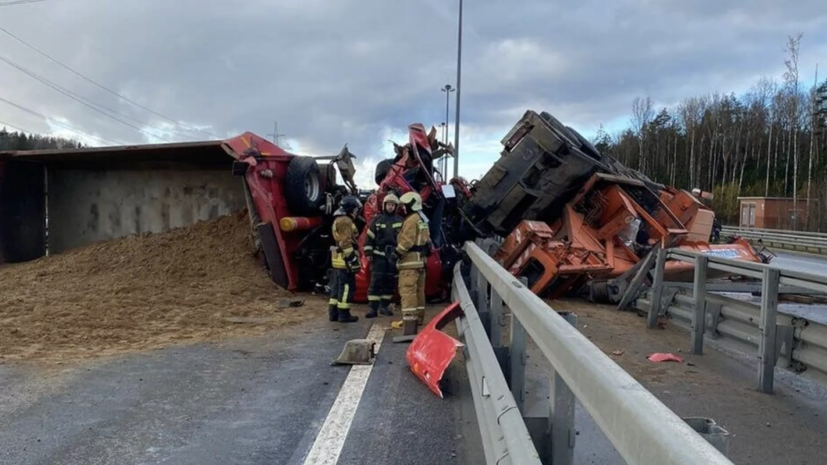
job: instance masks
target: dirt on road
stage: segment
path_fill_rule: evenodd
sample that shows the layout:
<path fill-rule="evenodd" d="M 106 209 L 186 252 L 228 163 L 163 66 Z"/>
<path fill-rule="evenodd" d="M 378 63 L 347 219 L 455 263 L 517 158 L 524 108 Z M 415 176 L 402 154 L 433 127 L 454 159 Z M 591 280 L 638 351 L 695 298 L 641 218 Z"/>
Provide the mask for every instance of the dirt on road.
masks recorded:
<path fill-rule="evenodd" d="M 694 357 L 687 353 L 689 348 L 689 338 L 685 331 L 673 327 L 667 322 L 665 328 L 651 330 L 651 337 L 642 337 L 641 332 L 646 330 L 646 319 L 632 312 L 621 312 L 609 305 L 595 305 L 587 302 L 572 299 L 555 301 L 552 305 L 557 311 L 570 310 L 578 315 L 578 327 L 580 331 L 639 381 L 657 384 L 680 380 L 684 382 L 696 384 L 709 384 L 710 380 L 701 376 L 693 362 Z M 656 363 L 649 361 L 647 357 L 654 353 L 673 353 L 693 365 L 667 362 Z"/>
<path fill-rule="evenodd" d="M 224 337 L 260 333 L 274 326 L 288 325 L 323 315 L 327 298 L 303 296 L 304 304 L 299 307 L 285 307 L 286 301 L 293 295 L 274 284 L 253 254 L 253 244 L 246 210 L 225 217 L 160 234 L 145 234 L 99 243 L 26 263 L 0 266 L 0 361 L 35 359 L 50 361 L 94 357 L 157 347 L 177 343 L 219 339 Z"/>
<path fill-rule="evenodd" d="M 776 373 L 775 394 L 764 394 L 757 391 L 757 358 L 754 353 L 737 358 L 706 345 L 702 356 L 689 354 L 690 334 L 667 319 L 664 329 L 647 329 L 645 319 L 632 312 L 618 312 L 613 306 L 592 304 L 575 300 L 559 300 L 550 303 L 558 311 L 569 310 L 578 314 L 578 329 L 603 351 L 671 409 L 682 417 L 697 416 L 712 418 L 730 432 L 730 460 L 740 465 L 819 465 L 824 463 L 823 449 L 827 435 L 827 393 L 821 386 L 793 386 Z M 668 352 L 680 356 L 685 362 L 651 362 L 646 357 L 657 352 Z"/>

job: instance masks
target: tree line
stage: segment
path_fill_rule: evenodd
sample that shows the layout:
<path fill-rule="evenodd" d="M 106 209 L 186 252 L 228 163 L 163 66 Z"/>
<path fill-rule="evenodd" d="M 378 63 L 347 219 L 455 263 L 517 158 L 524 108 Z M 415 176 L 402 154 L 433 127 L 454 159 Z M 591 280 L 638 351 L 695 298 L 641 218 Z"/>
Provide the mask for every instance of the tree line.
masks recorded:
<path fill-rule="evenodd" d="M 686 98 L 681 103 L 656 110 L 650 97 L 638 97 L 633 100 L 629 127 L 614 134 L 608 134 L 601 125 L 594 142 L 597 148 L 612 155 L 631 168 L 637 169 L 656 181 L 686 189 L 699 188 L 714 193 L 713 208 L 725 224 L 738 224 L 738 196 L 787 197 L 806 201 L 808 214 L 799 218 L 791 215 L 789 228 L 801 230 L 827 230 L 827 217 L 822 206 L 827 202 L 827 79 L 819 83 L 816 69 L 811 87 L 802 83 L 798 64 L 799 50 L 802 34 L 788 37 L 785 63 L 786 71 L 779 80 L 769 77 L 760 78 L 744 95 L 714 93 Z"/>
<path fill-rule="evenodd" d="M 17 150 L 65 149 L 85 148 L 79 141 L 64 138 L 31 134 L 16 131 L 11 133 L 6 127 L 0 127 L 0 151 Z"/>

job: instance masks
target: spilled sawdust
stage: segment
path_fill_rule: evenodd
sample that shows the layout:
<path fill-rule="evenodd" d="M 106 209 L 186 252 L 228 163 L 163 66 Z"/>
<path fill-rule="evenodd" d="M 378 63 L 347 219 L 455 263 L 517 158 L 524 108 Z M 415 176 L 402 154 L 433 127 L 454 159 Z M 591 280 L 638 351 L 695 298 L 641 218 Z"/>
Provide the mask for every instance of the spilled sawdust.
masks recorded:
<path fill-rule="evenodd" d="M 260 333 L 272 328 L 300 322 L 321 315 L 327 302 L 306 295 L 304 307 L 280 308 L 278 300 L 292 295 L 274 284 L 253 254 L 253 243 L 246 210 L 231 215 L 161 234 L 144 234 L 96 244 L 22 264 L 0 266 L 0 360 L 61 360 L 95 357 L 189 342 Z M 254 324 L 238 324 L 246 318 Z"/>

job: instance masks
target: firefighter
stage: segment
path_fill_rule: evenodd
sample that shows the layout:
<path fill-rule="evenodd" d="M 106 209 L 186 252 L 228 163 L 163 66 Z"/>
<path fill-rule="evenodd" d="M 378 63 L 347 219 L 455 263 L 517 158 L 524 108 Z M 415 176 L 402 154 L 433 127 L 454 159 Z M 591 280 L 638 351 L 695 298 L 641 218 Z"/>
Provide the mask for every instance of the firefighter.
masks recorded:
<path fill-rule="evenodd" d="M 428 220 L 422 211 L 422 198 L 417 192 L 409 192 L 401 195 L 400 202 L 406 209 L 406 215 L 398 236 L 396 251 L 398 259 L 397 266 L 399 273 L 398 283 L 403 317 L 402 323 L 404 335 L 415 334 L 417 326 L 424 324 L 425 296 L 425 262 L 430 252 L 430 238 Z"/>
<path fill-rule="evenodd" d="M 368 229 L 364 251 L 371 262 L 371 269 L 370 286 L 368 292 L 370 311 L 366 314 L 366 318 L 375 318 L 378 313 L 387 316 L 392 316 L 393 312 L 389 309 L 389 304 L 392 297 L 395 284 L 394 254 L 397 243 L 397 236 L 402 226 L 403 219 L 397 215 L 397 211 L 399 200 L 392 192 L 384 196 L 383 209 L 373 220 Z"/>
<path fill-rule="evenodd" d="M 362 205 L 358 198 L 348 195 L 341 200 L 339 209 L 334 212 L 334 219 L 332 227 L 332 234 L 335 244 L 331 249 L 332 263 L 335 276 L 335 284 L 331 286 L 331 292 L 329 304 L 329 320 L 347 323 L 358 321 L 358 317 L 350 314 L 350 309 L 355 289 L 355 276 L 361 265 L 357 247 L 358 231 L 354 221 Z"/>

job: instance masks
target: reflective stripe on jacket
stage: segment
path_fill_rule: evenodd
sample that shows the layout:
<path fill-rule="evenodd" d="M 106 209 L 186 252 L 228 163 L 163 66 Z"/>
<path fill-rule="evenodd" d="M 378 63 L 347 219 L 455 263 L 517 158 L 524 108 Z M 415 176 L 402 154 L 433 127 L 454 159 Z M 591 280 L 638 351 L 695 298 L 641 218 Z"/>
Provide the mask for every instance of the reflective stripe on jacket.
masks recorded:
<path fill-rule="evenodd" d="M 400 257 L 397 265 L 398 269 L 415 269 L 424 268 L 425 264 L 423 253 L 430 239 L 428 222 L 426 217 L 417 212 L 409 215 L 404 219 L 398 238 L 398 243 L 396 249 Z"/>
<path fill-rule="evenodd" d="M 332 227 L 332 234 L 335 244 L 331 249 L 331 259 L 333 268 L 338 269 L 347 269 L 345 258 L 354 253 L 358 238 L 358 231 L 352 218 L 346 215 L 342 215 L 335 218 Z"/>
<path fill-rule="evenodd" d="M 367 232 L 367 238 L 365 243 L 364 252 L 380 256 L 386 256 L 387 247 L 395 248 L 397 243 L 397 237 L 403 223 L 403 219 L 397 215 L 390 215 L 383 212 L 375 217 L 372 221 Z"/>

